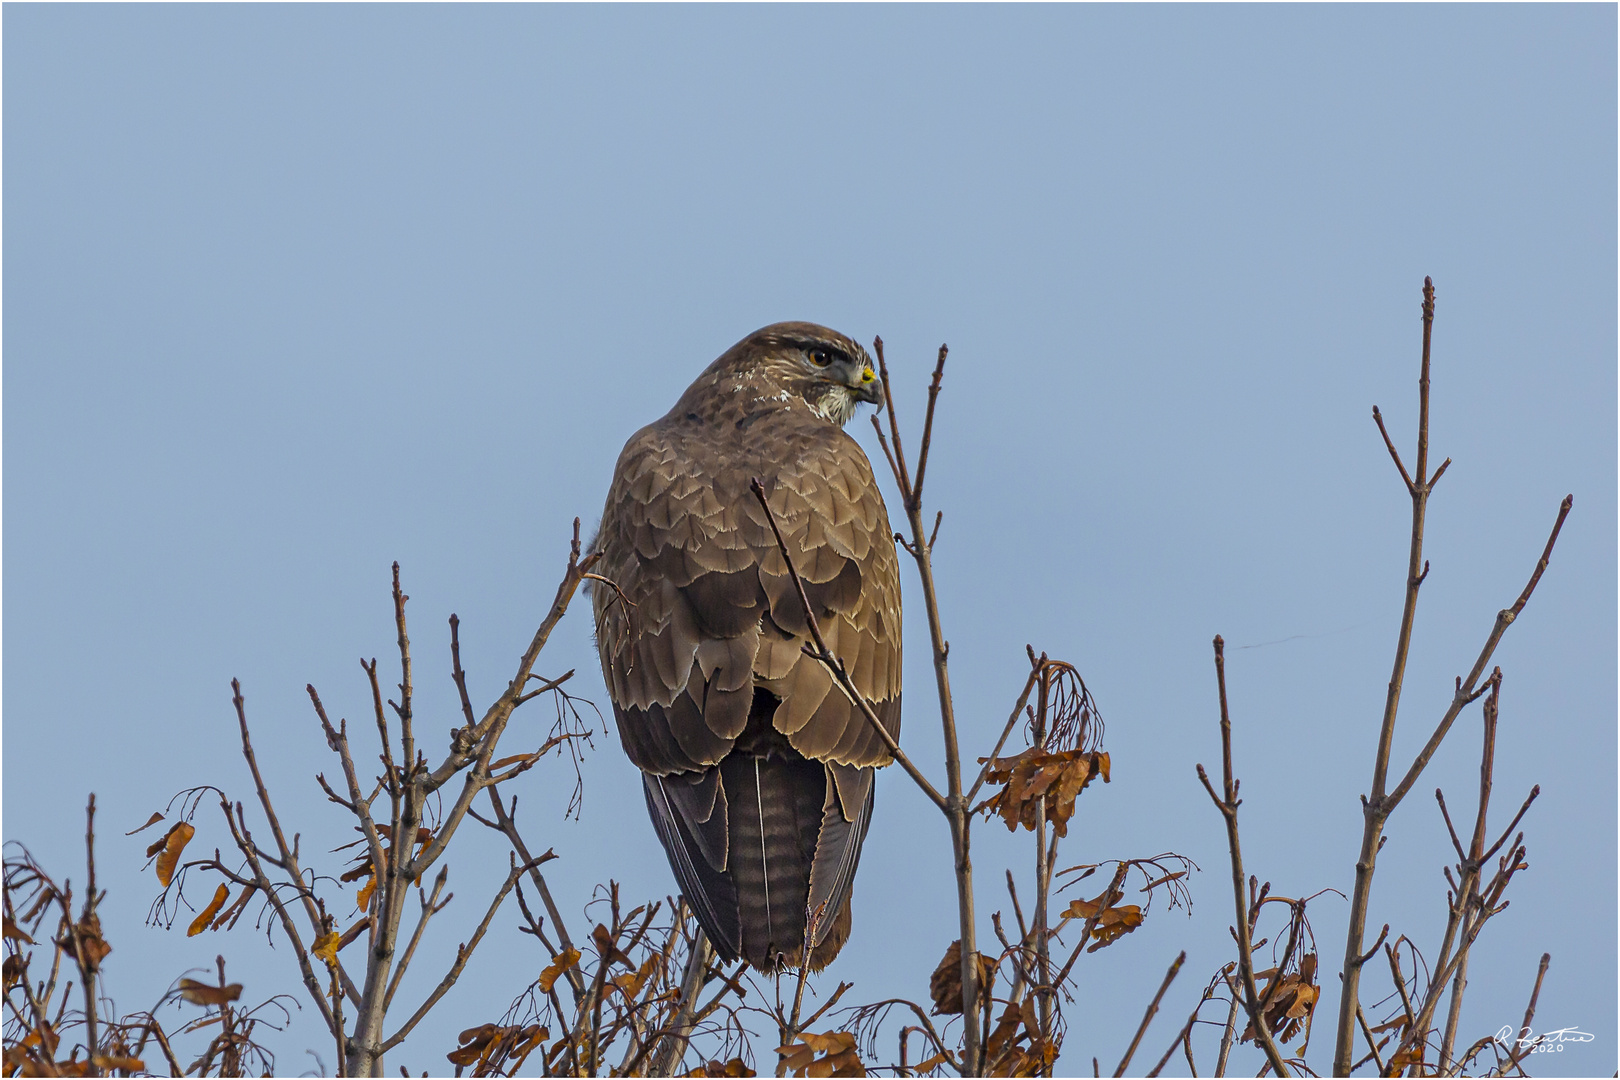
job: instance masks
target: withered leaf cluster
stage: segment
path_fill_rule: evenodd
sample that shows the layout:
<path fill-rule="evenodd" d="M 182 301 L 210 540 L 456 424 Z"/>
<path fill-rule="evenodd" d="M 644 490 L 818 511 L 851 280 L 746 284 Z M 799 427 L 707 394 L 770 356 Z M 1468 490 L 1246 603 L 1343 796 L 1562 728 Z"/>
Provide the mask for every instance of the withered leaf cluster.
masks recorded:
<path fill-rule="evenodd" d="M 1065 919 L 1095 920 L 1092 930 L 1094 941 L 1086 951 L 1093 952 L 1110 944 L 1125 934 L 1132 932 L 1143 923 L 1143 911 L 1139 905 L 1110 905 L 1109 901 L 1114 898 L 1111 889 L 1090 900 L 1075 899 L 1062 914 Z"/>
<path fill-rule="evenodd" d="M 49 1041 L 49 1047 L 41 1037 L 41 1029 L 35 1029 L 18 1044 L 7 1047 L 4 1053 L 4 1070 L 6 1076 L 29 1077 L 81 1077 L 106 1074 L 114 1070 L 122 1070 L 129 1073 L 146 1072 L 145 1060 L 128 1055 L 112 1054 L 98 1054 L 86 1059 L 77 1057 L 78 1048 L 75 1048 L 74 1056 L 65 1061 L 52 1061 L 56 1044 L 54 1035 Z"/>
<path fill-rule="evenodd" d="M 853 1033 L 840 1031 L 823 1034 L 802 1033 L 797 1042 L 776 1048 L 787 1068 L 794 1077 L 865 1077 L 867 1073 L 856 1049 L 856 1038 Z"/>
<path fill-rule="evenodd" d="M 1300 959 L 1299 970 L 1280 975 L 1278 968 L 1256 972 L 1256 978 L 1266 980 L 1259 990 L 1260 1001 L 1270 1000 L 1263 1015 L 1268 1031 L 1286 1043 L 1292 1042 L 1301 1032 L 1308 1029 L 1309 1020 L 1320 995 L 1320 989 L 1315 980 L 1317 957 L 1315 953 L 1307 953 Z M 1242 1034 L 1241 1041 L 1248 1042 L 1256 1038 L 1252 1020 Z"/>
<path fill-rule="evenodd" d="M 486 1024 L 462 1031 L 458 1037 L 459 1048 L 446 1055 L 452 1064 L 462 1067 L 473 1066 L 473 1076 L 508 1075 L 520 1067 L 528 1056 L 549 1037 L 548 1029 L 537 1024 L 505 1026 Z"/>
<path fill-rule="evenodd" d="M 961 944 L 959 939 L 952 942 L 930 978 L 929 989 L 934 1015 L 962 1014 Z M 979 986 L 986 987 L 992 982 L 996 964 L 991 958 L 982 953 L 977 953 L 979 968 Z"/>
<path fill-rule="evenodd" d="M 62 934 L 54 943 L 61 947 L 69 957 L 77 957 L 86 970 L 92 972 L 99 970 L 102 961 L 113 947 L 102 937 L 99 917 L 93 913 L 86 913 L 77 922 L 70 924 L 64 920 Z"/>
<path fill-rule="evenodd" d="M 1023 1077 L 1039 1075 L 1057 1059 L 1059 1043 L 1042 1037 L 1033 998 L 1025 996 L 1020 1002 L 1008 1002 L 986 1042 L 986 1076 Z"/>
<path fill-rule="evenodd" d="M 1012 832 L 1022 825 L 1026 830 L 1034 831 L 1044 796 L 1045 820 L 1051 823 L 1056 836 L 1065 837 L 1068 820 L 1072 817 L 1077 797 L 1098 774 L 1106 784 L 1110 778 L 1110 757 L 1106 752 L 1077 749 L 1049 752 L 1036 747 L 1009 758 L 979 759 L 991 766 L 986 778 L 987 783 L 1005 785 L 981 807 L 1001 817 Z"/>
<path fill-rule="evenodd" d="M 753 1077 L 757 1074 L 740 1058 L 734 1057 L 726 1061 L 710 1060 L 683 1075 L 689 1077 L 721 1078 L 738 1077 Z"/>

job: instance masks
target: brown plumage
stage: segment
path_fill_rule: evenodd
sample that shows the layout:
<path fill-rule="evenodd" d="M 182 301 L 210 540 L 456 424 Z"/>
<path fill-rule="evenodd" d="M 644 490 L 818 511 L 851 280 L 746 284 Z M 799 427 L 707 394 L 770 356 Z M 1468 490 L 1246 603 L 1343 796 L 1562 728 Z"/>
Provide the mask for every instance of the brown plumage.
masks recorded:
<path fill-rule="evenodd" d="M 894 736 L 900 731 L 902 625 L 897 557 L 886 510 L 865 453 L 842 428 L 858 401 L 879 402 L 883 393 L 864 348 L 840 334 L 809 323 L 780 323 L 746 337 L 709 366 L 664 417 L 634 434 L 620 455 L 594 546 L 604 554 L 598 570 L 618 588 L 592 588 L 599 651 L 624 750 L 642 773 L 649 811 L 686 899 L 719 953 L 766 972 L 799 963 L 810 923 L 812 970 L 830 963 L 849 935 L 851 885 L 872 809 L 875 769 L 891 760 L 882 741 L 821 664 L 800 651 L 810 638 L 804 609 L 749 480 L 759 477 L 830 648 L 846 661 L 853 682 Z"/>

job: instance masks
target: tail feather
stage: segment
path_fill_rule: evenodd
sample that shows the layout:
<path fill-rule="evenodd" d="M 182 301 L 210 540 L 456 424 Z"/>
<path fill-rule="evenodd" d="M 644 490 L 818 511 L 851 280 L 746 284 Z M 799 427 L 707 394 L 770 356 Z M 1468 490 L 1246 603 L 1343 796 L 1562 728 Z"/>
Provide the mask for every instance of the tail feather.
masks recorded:
<path fill-rule="evenodd" d="M 841 911 L 846 907 L 874 802 L 875 788 L 875 770 L 832 766 L 826 770 L 829 774 L 817 848 L 811 871 L 808 904 L 809 916 L 815 927 L 813 945 L 820 946 L 825 942 Z M 854 819 L 846 818 L 846 808 L 854 807 Z"/>
<path fill-rule="evenodd" d="M 680 803 L 670 798 L 669 785 L 682 783 L 677 777 L 669 780 L 643 773 L 645 795 L 650 815 L 684 896 L 718 954 L 729 962 L 741 954 L 741 935 L 737 915 L 738 910 L 736 889 L 724 868 L 711 867 L 680 813 Z"/>
<path fill-rule="evenodd" d="M 731 859 L 727 867 L 736 891 L 742 955 L 758 970 L 771 970 L 780 964 L 796 965 L 801 958 L 811 866 L 814 860 L 825 786 L 825 769 L 820 763 L 735 754 L 722 763 L 729 813 Z"/>
<path fill-rule="evenodd" d="M 741 957 L 762 974 L 799 965 L 805 958 L 806 932 L 810 931 L 809 968 L 819 971 L 839 953 L 851 930 L 850 895 L 874 800 L 875 769 L 828 764 L 802 756 L 768 725 L 774 702 L 762 693 L 753 702 L 759 720 L 718 765 L 695 773 L 643 777 L 649 811 L 684 895 L 721 957 Z"/>

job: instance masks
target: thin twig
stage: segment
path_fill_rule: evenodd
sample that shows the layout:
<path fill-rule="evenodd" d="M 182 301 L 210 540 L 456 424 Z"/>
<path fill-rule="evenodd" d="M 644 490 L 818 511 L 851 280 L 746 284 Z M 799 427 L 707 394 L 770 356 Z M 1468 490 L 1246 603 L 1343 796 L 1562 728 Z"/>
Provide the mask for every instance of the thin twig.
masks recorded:
<path fill-rule="evenodd" d="M 1230 1001 L 1229 1012 L 1219 1049 L 1214 1075 L 1218 1077 L 1225 1076 L 1228 1057 L 1236 1038 L 1236 1025 L 1240 994 L 1229 986 L 1233 996 Z"/>
<path fill-rule="evenodd" d="M 1409 491 L 1415 493 L 1415 485 L 1404 464 L 1386 428 L 1379 408 L 1375 405 L 1372 412 L 1373 416 L 1392 459 Z"/>
<path fill-rule="evenodd" d="M 1041 675 L 1038 663 L 1030 674 L 993 749 L 983 765 L 977 778 L 964 797 L 965 801 L 971 804 L 994 766 L 996 759 L 1009 736 L 1023 714 L 1024 708 Z"/>
<path fill-rule="evenodd" d="M 494 810 L 496 823 L 512 844 L 520 859 L 530 866 L 529 875 L 541 897 L 563 950 L 571 950 L 575 948 L 545 880 L 515 824 L 516 798 L 514 794 L 511 814 L 503 805 L 497 790 L 492 787 L 487 793 Z M 565 973 L 577 1001 L 585 991 L 583 979 L 575 965 L 568 968 Z"/>
<path fill-rule="evenodd" d="M 1169 968 L 1157 992 L 1148 1007 L 1134 1037 L 1114 1073 L 1113 1077 L 1123 1077 L 1130 1061 L 1158 1010 L 1164 995 L 1177 975 L 1186 957 L 1186 953 L 1182 950 Z M 1167 1050 L 1166 1059 L 1170 1055 Z M 1164 1065 L 1162 1060 L 1158 1066 Z M 1156 1066 L 1154 1074 L 1159 1070 Z"/>
<path fill-rule="evenodd" d="M 1358 1003 L 1356 1011 L 1358 1023 L 1368 1045 L 1371 1058 L 1377 1067 L 1377 1071 L 1380 1076 L 1384 1075 L 1385 1069 L 1383 1061 L 1378 1052 L 1379 1047 L 1367 1022 L 1362 1007 Z"/>
<path fill-rule="evenodd" d="M 923 435 L 920 447 L 915 479 L 908 502 L 920 504 L 931 441 L 936 402 L 941 390 L 943 370 L 948 353 L 947 345 L 942 344 L 939 349 L 937 362 L 930 383 Z M 927 546 L 932 547 L 932 538 Z"/>
<path fill-rule="evenodd" d="M 1186 1046 L 1190 1070 L 1196 1077 L 1196 1069 L 1192 1067 L 1190 1044 L 1190 1033 L 1197 1022 L 1202 1008 L 1211 999 L 1215 983 L 1212 982 L 1203 992 L 1197 1005 L 1183 1027 L 1151 1071 L 1145 1074 L 1149 1077 L 1157 1077 L 1166 1065 L 1178 1046 Z"/>
<path fill-rule="evenodd" d="M 1404 798 L 1438 748 L 1463 705 L 1474 698 L 1466 696 L 1473 692 L 1503 634 L 1523 610 L 1550 561 L 1551 554 L 1562 527 L 1573 505 L 1573 495 L 1566 495 L 1540 558 L 1526 586 L 1512 606 L 1499 612 L 1492 630 L 1470 674 L 1459 691 L 1453 703 L 1409 768 L 1399 785 L 1383 801 L 1385 816 Z"/>
<path fill-rule="evenodd" d="M 1515 1048 L 1510 1055 L 1508 1067 L 1517 1067 L 1520 1061 L 1536 1045 L 1536 1040 L 1531 1038 L 1532 1024 L 1542 983 L 1550 963 L 1550 953 L 1544 953 L 1540 959 L 1538 971 L 1531 995 L 1526 1008 Z M 1505 1075 L 1505 1069 L 1501 1072 Z"/>
<path fill-rule="evenodd" d="M 657 1041 L 658 1049 L 648 1072 L 648 1076 L 671 1076 L 679 1063 L 689 1038 L 698 997 L 702 988 L 703 976 L 713 952 L 705 932 L 699 927 L 694 938 L 682 978 L 677 1006 L 674 1018 L 661 1040 Z M 634 1075 L 635 1061 L 625 1071 L 627 1075 Z"/>
<path fill-rule="evenodd" d="M 1274 1073 L 1279 1077 L 1291 1076 L 1272 1038 L 1261 1008 L 1253 971 L 1251 927 L 1244 886 L 1244 873 L 1236 812 L 1241 801 L 1237 798 L 1238 785 L 1233 774 L 1231 746 L 1231 724 L 1226 693 L 1223 638 L 1217 634 L 1213 642 L 1218 685 L 1222 747 L 1224 797 L 1216 794 L 1202 765 L 1197 765 L 1197 774 L 1225 821 L 1232 868 L 1240 981 L 1246 1007 L 1257 1041 L 1264 1051 Z"/>
<path fill-rule="evenodd" d="M 250 768 L 259 801 L 271 830 L 281 856 L 279 864 L 292 879 L 301 880 L 302 876 L 295 847 L 288 844 L 257 764 L 245 715 L 245 700 L 238 680 L 233 678 L 231 682 L 233 694 L 233 704 L 239 724 L 243 755 Z M 319 912 L 311 896 L 301 891 L 301 897 L 306 915 L 312 928 L 318 933 L 321 922 Z"/>
<path fill-rule="evenodd" d="M 399 1044 L 455 983 L 469 958 L 480 942 L 506 896 L 512 889 L 519 877 L 529 869 L 528 865 L 517 864 L 515 856 L 511 859 L 511 870 L 492 901 L 486 914 L 468 941 L 458 947 L 456 959 L 449 971 L 421 1005 L 395 1034 L 384 1041 L 379 1048 L 376 1056 L 380 1057 Z"/>

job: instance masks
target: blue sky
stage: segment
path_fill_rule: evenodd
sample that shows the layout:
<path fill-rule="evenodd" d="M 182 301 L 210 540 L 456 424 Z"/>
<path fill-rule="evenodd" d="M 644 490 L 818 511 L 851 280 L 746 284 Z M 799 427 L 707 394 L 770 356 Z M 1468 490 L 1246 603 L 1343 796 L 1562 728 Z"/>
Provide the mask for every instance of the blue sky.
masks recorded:
<path fill-rule="evenodd" d="M 1141 1052 L 1152 1063 L 1229 947 L 1224 832 L 1192 770 L 1219 757 L 1210 638 L 1226 636 L 1249 868 L 1287 895 L 1349 886 L 1403 589 L 1409 505 L 1369 416 L 1376 403 L 1411 458 L 1423 275 L 1439 287 L 1432 445 L 1454 461 L 1430 508 L 1429 559 L 1395 758 L 1416 752 L 1501 608 L 1519 593 L 1566 491 L 1577 500 L 1549 573 L 1496 656 L 1505 673 L 1496 801 L 1504 822 L 1533 782 L 1544 790 L 1526 825 L 1531 864 L 1475 953 L 1464 1032 L 1517 1024 L 1540 952 L 1553 953 L 1537 1024 L 1594 1032 L 1541 1072 L 1609 1073 L 1616 1063 L 1616 15 L 1612 6 L 760 7 L 10 6 L 4 11 L 4 835 L 75 874 L 86 791 L 100 797 L 113 992 L 134 1009 L 222 949 L 250 994 L 297 988 L 289 958 L 245 934 L 188 940 L 140 925 L 153 887 L 132 829 L 182 787 L 209 781 L 246 796 L 228 682 L 242 679 L 262 761 L 289 826 L 313 837 L 339 827 L 309 776 L 326 754 L 302 689 L 314 682 L 334 713 L 363 718 L 370 704 L 356 657 L 391 656 L 388 565 L 404 564 L 426 731 L 453 723 L 445 619 L 456 611 L 476 699 L 498 693 L 551 597 L 574 516 L 594 524 L 618 448 L 719 352 L 761 324 L 805 318 L 888 344 L 902 416 L 915 432 L 934 348 L 952 346 L 928 496 L 945 514 L 937 563 L 967 757 L 985 753 L 1023 677 L 1025 642 L 1078 664 L 1106 716 L 1114 782 L 1088 792 L 1065 850 L 1074 862 L 1175 850 L 1196 860 L 1193 914 L 1167 913 L 1080 965 L 1065 1065 L 1116 1061 L 1167 964 L 1184 947 L 1190 960 Z M 885 773 L 855 895 L 855 936 L 831 976 L 856 981 L 856 997 L 920 996 L 956 924 L 944 826 L 896 770 Z M 584 817 L 565 823 L 566 769 L 553 762 L 519 788 L 532 844 L 559 852 L 550 877 L 567 911 L 610 875 L 637 897 L 674 889 L 632 774 L 609 732 L 586 761 Z M 1428 791 L 1471 806 L 1479 714 L 1471 710 L 1390 827 L 1371 916 L 1434 951 L 1443 925 L 1446 836 Z M 453 997 L 389 1063 L 439 1069 L 457 1030 L 496 1016 L 543 963 L 505 918 Z M 426 992 L 505 868 L 504 850 L 481 838 L 450 858 L 457 901 L 406 997 Z M 921 609 L 912 603 L 904 744 L 940 775 Z M 1328 895 L 1311 906 L 1328 976 L 1311 1062 L 1327 1069 L 1345 904 Z M 573 615 L 540 662 L 606 706 L 585 618 Z M 977 829 L 981 911 L 1005 907 L 1000 870 L 1031 858 L 993 822 Z M 288 1072 L 331 1054 L 307 1007 L 277 1044 Z"/>

